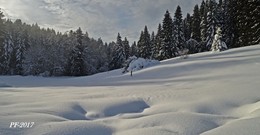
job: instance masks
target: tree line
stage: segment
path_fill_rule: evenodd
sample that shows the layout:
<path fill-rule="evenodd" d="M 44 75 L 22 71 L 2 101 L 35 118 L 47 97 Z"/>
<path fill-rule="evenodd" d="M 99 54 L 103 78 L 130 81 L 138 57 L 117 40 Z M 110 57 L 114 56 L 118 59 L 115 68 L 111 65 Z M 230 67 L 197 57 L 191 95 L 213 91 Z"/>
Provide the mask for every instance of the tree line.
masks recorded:
<path fill-rule="evenodd" d="M 184 19 L 182 15 L 181 7 L 178 5 L 173 17 L 172 18 L 168 10 L 166 12 L 162 24 L 158 25 L 157 33 L 152 32 L 151 37 L 146 25 L 144 29 L 141 33 L 140 38 L 137 45 L 139 50 L 138 52 L 141 57 L 148 58 L 152 58 L 162 60 L 178 56 L 180 55 L 179 52 L 184 49 L 189 49 L 189 53 L 197 53 L 211 50 L 215 34 L 221 34 L 221 38 L 220 40 L 226 44 L 228 48 L 233 48 L 257 44 L 260 42 L 260 0 L 235 0 L 220 0 L 217 2 L 214 0 L 203 0 L 200 5 L 195 5 L 192 15 L 188 13 Z M 217 32 L 218 28 L 221 33 Z"/>
<path fill-rule="evenodd" d="M 260 8 L 260 4 L 258 0 L 220 0 L 217 2 L 214 0 L 203 0 L 200 5 L 195 5 L 192 15 L 188 13 L 184 18 L 182 15 L 181 7 L 177 6 L 173 18 L 168 10 L 167 10 L 162 21 L 158 26 L 157 32 L 150 33 L 146 25 L 141 33 L 139 40 L 130 46 L 126 36 L 123 40 L 119 32 L 115 42 L 103 43 L 102 38 L 96 39 L 90 38 L 87 32 L 83 33 L 80 27 L 75 31 L 70 31 L 65 33 L 61 33 L 49 28 L 41 28 L 36 24 L 31 25 L 24 23 L 19 19 L 12 21 L 8 19 L 4 19 L 4 14 L 0 11 L 0 74 L 5 75 L 32 75 L 55 76 L 79 76 L 88 75 L 120 68 L 122 68 L 129 57 L 134 55 L 142 58 L 162 60 L 179 56 L 181 51 L 185 49 L 189 49 L 189 54 L 202 52 L 211 50 L 215 34 L 222 34 L 217 38 L 226 44 L 228 48 L 233 48 L 257 44 L 260 42 L 260 19 L 259 14 Z"/>

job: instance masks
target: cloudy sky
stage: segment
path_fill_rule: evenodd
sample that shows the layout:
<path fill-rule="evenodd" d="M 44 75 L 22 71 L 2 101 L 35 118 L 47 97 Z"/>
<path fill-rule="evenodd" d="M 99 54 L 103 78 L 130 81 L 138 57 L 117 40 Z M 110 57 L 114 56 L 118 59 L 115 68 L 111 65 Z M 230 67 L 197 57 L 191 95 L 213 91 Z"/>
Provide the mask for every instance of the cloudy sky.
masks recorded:
<path fill-rule="evenodd" d="M 20 19 L 24 22 L 32 24 L 37 22 L 40 26 L 53 28 L 58 31 L 65 32 L 69 30 L 74 30 L 80 27 L 89 33 L 90 37 L 98 38 L 101 37 L 105 42 L 109 42 L 115 40 L 118 32 L 124 37 L 126 37 L 132 42 L 138 39 L 141 30 L 147 25 L 150 32 L 152 31 L 156 31 L 158 24 L 162 22 L 163 16 L 167 8 L 171 13 L 172 16 L 176 10 L 177 4 L 181 6 L 183 12 L 183 16 L 186 16 L 186 13 L 192 13 L 194 5 L 200 3 L 202 0 L 0 0 L 0 7 L 7 17 L 13 19 Z"/>

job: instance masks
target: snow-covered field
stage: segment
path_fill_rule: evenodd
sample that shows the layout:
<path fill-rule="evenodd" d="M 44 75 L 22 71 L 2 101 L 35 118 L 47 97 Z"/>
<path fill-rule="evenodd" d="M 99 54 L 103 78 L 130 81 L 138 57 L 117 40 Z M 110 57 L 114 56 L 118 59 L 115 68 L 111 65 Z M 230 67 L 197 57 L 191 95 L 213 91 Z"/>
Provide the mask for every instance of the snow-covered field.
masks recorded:
<path fill-rule="evenodd" d="M 260 129 L 260 45 L 255 46 L 234 49 L 218 53 L 212 53 L 210 52 L 192 55 L 185 59 L 176 58 L 164 61 L 157 65 L 133 73 L 133 78 L 129 73 L 121 75 L 121 70 L 117 70 L 86 77 L 80 77 L 74 78 L 70 77 L 52 78 L 35 77 L 31 76 L 24 77 L 18 76 L 0 76 L 0 135 L 65 135 L 196 135 L 200 134 L 205 135 L 259 135 Z M 9 128 L 11 122 L 36 122 L 32 128 Z"/>

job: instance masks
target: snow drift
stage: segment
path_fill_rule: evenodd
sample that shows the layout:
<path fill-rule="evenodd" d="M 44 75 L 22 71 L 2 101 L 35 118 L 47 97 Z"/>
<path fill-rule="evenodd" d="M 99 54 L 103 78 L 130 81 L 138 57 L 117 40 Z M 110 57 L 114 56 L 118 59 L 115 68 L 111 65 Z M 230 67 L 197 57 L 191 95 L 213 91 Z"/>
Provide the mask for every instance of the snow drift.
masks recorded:
<path fill-rule="evenodd" d="M 141 58 L 138 58 L 134 60 L 129 64 L 128 71 L 135 71 L 145 68 L 156 65 L 160 63 L 158 60 L 153 60 Z"/>

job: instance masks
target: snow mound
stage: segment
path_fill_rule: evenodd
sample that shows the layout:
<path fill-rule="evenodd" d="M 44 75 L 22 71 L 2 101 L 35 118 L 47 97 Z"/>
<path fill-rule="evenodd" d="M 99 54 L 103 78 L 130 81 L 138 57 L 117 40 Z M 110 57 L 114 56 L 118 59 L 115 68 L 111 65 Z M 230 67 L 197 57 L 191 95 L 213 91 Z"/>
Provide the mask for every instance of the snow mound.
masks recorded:
<path fill-rule="evenodd" d="M 51 108 L 48 110 L 54 110 L 49 112 L 48 111 L 46 112 L 45 113 L 60 117 L 68 120 L 87 120 L 85 116 L 86 111 L 83 107 L 76 103 L 64 103 L 60 104 L 57 104 L 55 105 Z"/>
<path fill-rule="evenodd" d="M 134 56 L 132 59 L 132 60 L 129 65 L 127 69 L 127 71 L 135 71 L 140 70 L 144 68 L 145 68 L 159 64 L 161 63 L 157 60 L 146 59 L 142 58 L 138 58 Z"/>

